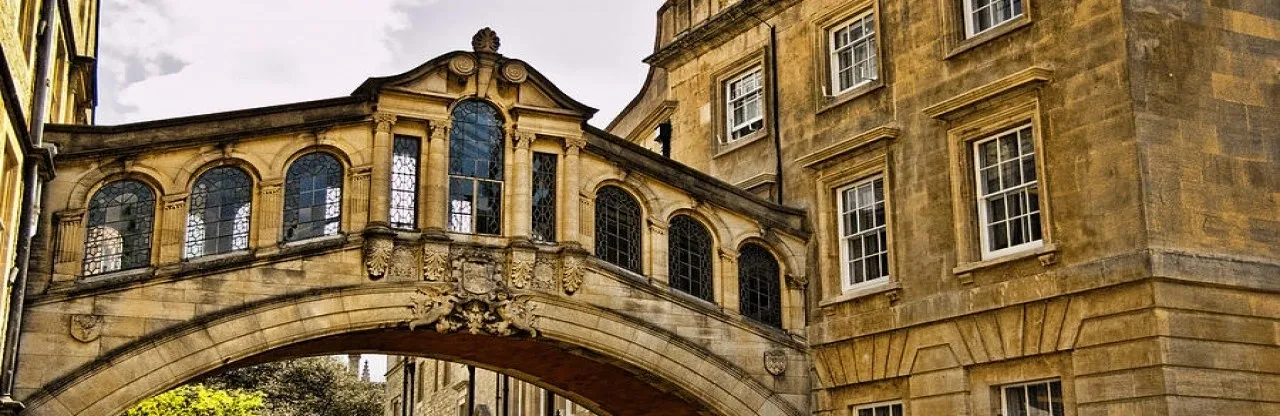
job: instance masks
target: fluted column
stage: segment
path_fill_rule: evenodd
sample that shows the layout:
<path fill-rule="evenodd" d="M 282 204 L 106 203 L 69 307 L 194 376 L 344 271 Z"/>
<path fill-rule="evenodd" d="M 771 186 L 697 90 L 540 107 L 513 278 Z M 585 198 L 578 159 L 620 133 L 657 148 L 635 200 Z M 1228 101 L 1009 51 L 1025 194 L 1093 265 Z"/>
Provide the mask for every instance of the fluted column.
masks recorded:
<path fill-rule="evenodd" d="M 365 228 L 369 220 L 369 215 L 368 211 L 370 191 L 370 180 L 373 169 L 369 166 L 354 167 L 350 174 L 350 183 L 349 190 L 344 192 L 344 198 L 351 202 L 345 204 L 343 213 L 344 221 L 349 224 L 347 229 L 358 231 Z"/>
<path fill-rule="evenodd" d="M 448 159 L 450 127 L 447 120 L 431 120 L 428 129 L 428 150 L 425 176 L 426 182 L 425 208 L 427 212 L 425 230 L 430 234 L 443 235 L 446 228 L 447 209 L 448 169 Z"/>
<path fill-rule="evenodd" d="M 157 247 L 159 252 L 158 264 L 162 265 L 171 264 L 181 261 L 185 244 L 185 236 L 188 211 L 187 201 L 188 193 L 178 195 L 167 195 L 163 197 L 163 206 L 157 224 L 156 230 L 159 234 Z"/>
<path fill-rule="evenodd" d="M 580 186 L 580 153 L 587 143 L 584 137 L 565 138 L 565 152 L 563 186 L 563 195 L 559 198 L 563 206 L 563 220 L 559 231 L 563 242 L 570 245 L 582 246 L 582 239 L 579 232 L 581 227 L 580 208 L 581 191 Z"/>
<path fill-rule="evenodd" d="M 256 247 L 260 249 L 259 254 L 265 254 L 275 251 L 274 249 L 282 239 L 283 199 L 282 190 L 283 180 L 278 179 L 268 181 L 264 180 L 260 185 L 259 207 L 258 211 L 260 215 L 257 220 L 258 228 Z"/>
<path fill-rule="evenodd" d="M 369 213 L 369 226 L 389 227 L 390 190 L 393 142 L 392 130 L 396 121 L 396 115 L 385 113 L 375 113 L 374 118 L 374 134 L 372 150 L 373 169 L 370 184 Z"/>
<path fill-rule="evenodd" d="M 81 272 L 84 253 L 84 244 L 85 230 L 84 225 L 85 209 L 73 209 L 55 213 L 58 230 L 54 251 L 55 257 L 53 282 L 57 283 L 73 281 Z"/>
<path fill-rule="evenodd" d="M 513 140 L 515 144 L 513 154 L 513 167 L 514 173 L 511 205 L 512 209 L 512 235 L 516 240 L 529 241 L 531 237 L 531 189 L 532 185 L 531 178 L 531 154 L 530 149 L 537 136 L 532 133 L 513 130 Z"/>
<path fill-rule="evenodd" d="M 718 253 L 720 262 L 720 279 L 715 285 L 720 291 L 719 301 L 724 310 L 735 314 L 740 312 L 739 280 L 738 273 L 738 252 L 734 250 L 720 249 Z"/>

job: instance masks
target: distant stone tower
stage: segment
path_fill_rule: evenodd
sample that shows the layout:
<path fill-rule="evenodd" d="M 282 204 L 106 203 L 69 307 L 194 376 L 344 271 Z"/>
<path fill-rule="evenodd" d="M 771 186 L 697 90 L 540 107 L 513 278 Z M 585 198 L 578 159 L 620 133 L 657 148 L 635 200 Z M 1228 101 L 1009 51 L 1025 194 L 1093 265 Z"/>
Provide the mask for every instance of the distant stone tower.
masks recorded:
<path fill-rule="evenodd" d="M 359 376 L 361 356 L 360 354 L 347 354 L 348 362 L 348 370 L 351 376 Z"/>
<path fill-rule="evenodd" d="M 370 370 L 369 363 L 365 362 L 360 376 L 362 381 L 369 382 L 370 380 Z"/>

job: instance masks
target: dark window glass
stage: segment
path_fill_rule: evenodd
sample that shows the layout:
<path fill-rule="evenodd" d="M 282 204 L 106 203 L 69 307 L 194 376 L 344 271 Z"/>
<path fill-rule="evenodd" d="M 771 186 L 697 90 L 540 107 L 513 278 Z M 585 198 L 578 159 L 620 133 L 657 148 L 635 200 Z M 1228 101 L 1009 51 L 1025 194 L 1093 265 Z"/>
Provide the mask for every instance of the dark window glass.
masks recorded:
<path fill-rule="evenodd" d="M 249 177 L 243 170 L 232 167 L 219 167 L 208 170 L 197 179 L 190 195 L 185 250 L 185 257 L 190 258 L 247 249 L 248 245 L 252 194 L 252 184 Z"/>
<path fill-rule="evenodd" d="M 780 270 L 777 260 L 764 248 L 755 244 L 745 244 L 739 252 L 739 267 L 740 311 L 742 315 L 760 322 L 779 327 L 781 326 L 781 309 Z"/>
<path fill-rule="evenodd" d="M 481 234 L 499 234 L 501 230 L 501 202 L 504 162 L 504 137 L 503 124 L 496 109 L 486 103 L 478 101 L 464 101 L 454 108 L 452 127 L 450 133 L 449 174 L 450 216 L 449 225 L 450 231 Z"/>
<path fill-rule="evenodd" d="M 659 124 L 656 130 L 656 135 L 655 140 L 660 154 L 665 157 L 671 157 L 672 124 L 669 121 Z"/>
<path fill-rule="evenodd" d="M 389 219 L 392 227 L 403 229 L 413 229 L 417 227 L 418 176 L 420 152 L 420 142 L 418 138 L 409 136 L 395 136 L 393 146 L 393 152 Z"/>
<path fill-rule="evenodd" d="M 668 258 L 669 278 L 671 287 L 708 301 L 713 301 L 713 293 L 711 255 L 711 237 L 709 232 L 697 221 L 687 216 L 682 215 L 672 218 L 668 231 L 669 241 Z"/>
<path fill-rule="evenodd" d="M 155 198 L 151 188 L 140 182 L 132 180 L 123 180 L 106 184 L 94 194 L 89 204 L 83 266 L 83 275 L 92 275 L 144 267 L 150 264 L 155 202 Z"/>
<path fill-rule="evenodd" d="M 638 202 L 622 189 L 612 186 L 605 186 L 597 192 L 595 203 L 595 242 L 596 256 L 606 261 L 637 273 L 642 273 L 640 260 L 641 246 L 641 210 Z"/>
<path fill-rule="evenodd" d="M 299 158 L 290 166 L 286 175 L 284 209 L 284 241 L 294 241 L 323 236 L 334 235 L 339 232 L 342 200 L 343 170 L 339 161 L 329 154 L 317 152 L 305 155 Z"/>
<path fill-rule="evenodd" d="M 535 241 L 552 242 L 556 240 L 556 209 L 557 155 L 553 154 L 534 152 L 532 160 L 532 237 Z"/>

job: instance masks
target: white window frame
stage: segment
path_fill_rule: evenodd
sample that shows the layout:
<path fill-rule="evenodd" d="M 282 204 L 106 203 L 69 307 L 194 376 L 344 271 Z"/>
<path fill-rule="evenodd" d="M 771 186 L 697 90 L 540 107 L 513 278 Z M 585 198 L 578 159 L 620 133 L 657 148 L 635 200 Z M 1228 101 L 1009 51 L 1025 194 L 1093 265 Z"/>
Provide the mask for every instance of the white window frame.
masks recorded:
<path fill-rule="evenodd" d="M 766 111 L 765 105 L 763 68 L 757 65 L 749 68 L 724 82 L 724 105 L 726 130 L 723 143 L 732 143 L 764 130 L 764 115 Z M 747 107 L 753 96 L 758 103 L 759 112 L 757 116 L 743 120 L 736 120 L 734 116 L 735 103 L 741 102 L 743 107 Z M 735 94 L 735 85 L 754 77 L 756 80 L 756 85 L 754 89 L 742 92 L 742 94 Z M 740 135 L 735 135 L 737 131 L 749 129 L 756 122 L 760 122 L 760 127 Z"/>
<path fill-rule="evenodd" d="M 862 410 L 873 409 L 884 407 L 890 407 L 896 405 L 902 407 L 900 415 L 905 415 L 905 406 L 902 401 L 886 401 L 884 402 L 873 403 L 854 406 L 850 411 L 850 416 L 858 416 L 858 412 Z"/>
<path fill-rule="evenodd" d="M 1039 150 L 1036 146 L 1034 123 L 1026 122 L 1011 128 L 999 131 L 971 143 L 974 171 L 973 175 L 974 182 L 975 202 L 977 209 L 982 259 L 987 260 L 1043 247 L 1044 243 L 1044 217 L 1043 200 L 1044 196 L 1041 192 L 1041 178 L 1044 174 L 1038 164 Z M 1018 134 L 1023 130 L 1028 130 L 1032 147 L 1031 160 L 1036 169 L 1036 180 L 1017 184 L 990 194 L 985 193 L 982 174 L 981 145 L 997 140 L 1010 133 Z M 1040 238 L 1022 243 L 995 250 L 990 250 L 989 209 L 988 199 L 1003 197 L 1018 192 L 1022 192 L 1033 188 L 1038 195 L 1034 215 L 1040 215 Z M 1029 217 L 1034 214 L 1028 210 L 1023 216 Z M 1003 162 L 997 155 L 996 166 Z M 1007 211 L 1005 222 L 1011 222 Z M 1021 154 L 1020 159 L 1027 156 Z"/>
<path fill-rule="evenodd" d="M 1066 403 L 1062 386 L 1063 384 L 1061 378 L 1050 378 L 1026 382 L 1004 385 L 999 386 L 1000 392 L 1000 415 L 1007 415 L 1011 414 L 1008 408 L 1007 390 L 1017 388 L 1025 388 L 1032 385 L 1042 384 L 1049 385 L 1054 382 L 1059 382 L 1058 398 L 1060 403 L 1062 403 L 1065 412 Z M 1048 388 L 1052 400 L 1053 389 Z M 1052 414 L 1051 416 L 1064 416 L 1062 415 Z"/>
<path fill-rule="evenodd" d="M 836 96 L 873 82 L 879 78 L 879 46 L 876 16 L 874 10 L 869 10 L 844 20 L 827 31 L 827 39 L 829 58 L 829 71 L 832 92 L 830 96 Z M 840 75 L 843 70 L 840 66 L 839 55 L 842 51 L 855 49 L 859 43 L 866 43 L 869 42 L 868 49 L 868 56 L 864 61 L 852 63 L 848 70 L 855 72 L 853 82 L 848 86 L 842 88 Z M 847 32 L 855 23 L 864 25 L 864 35 L 857 39 L 852 40 L 842 47 L 837 46 L 838 33 L 843 30 Z M 860 63 L 871 68 L 868 78 L 858 81 L 856 73 Z M 871 27 L 871 33 L 866 32 L 866 25 Z"/>
<path fill-rule="evenodd" d="M 887 188 L 885 175 L 877 174 L 837 189 L 836 193 L 837 233 L 839 252 L 842 290 L 846 292 L 857 288 L 889 281 L 892 274 L 889 269 L 888 229 Z M 871 186 L 874 191 L 874 181 L 881 181 L 881 194 L 879 203 L 882 207 L 884 214 L 883 223 L 870 229 L 858 230 L 853 234 L 845 236 L 845 217 L 850 208 L 845 206 L 845 193 L 866 186 Z M 874 233 L 883 233 L 885 238 L 880 252 L 873 256 L 869 256 L 863 253 L 863 260 L 875 258 L 882 255 L 886 258 L 882 276 L 856 283 L 852 282 L 852 271 L 849 263 L 854 260 L 848 257 L 850 240 L 856 240 L 861 242 L 863 237 Z M 868 207 L 874 210 L 874 203 Z M 856 209 L 861 207 L 852 207 Z"/>
<path fill-rule="evenodd" d="M 984 9 L 991 14 L 992 22 L 991 26 L 981 30 L 977 30 L 976 26 L 977 22 L 974 18 L 974 9 L 973 5 L 976 0 L 961 0 L 964 14 L 963 19 L 965 27 L 966 38 L 971 38 L 996 28 L 1019 18 L 1025 15 L 1027 10 L 1027 0 L 992 0 L 985 6 L 978 9 Z M 996 16 L 991 12 L 996 2 L 1009 2 L 1009 8 L 1016 1 L 1021 3 L 1021 8 L 1018 14 L 1013 14 L 1009 19 L 996 21 Z"/>

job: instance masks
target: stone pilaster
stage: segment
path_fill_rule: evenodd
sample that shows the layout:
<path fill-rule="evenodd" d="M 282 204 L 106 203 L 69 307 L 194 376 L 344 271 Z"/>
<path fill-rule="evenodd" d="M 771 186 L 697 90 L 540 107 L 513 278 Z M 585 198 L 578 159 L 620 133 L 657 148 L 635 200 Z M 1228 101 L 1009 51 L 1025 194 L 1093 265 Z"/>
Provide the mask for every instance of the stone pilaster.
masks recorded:
<path fill-rule="evenodd" d="M 715 286 L 720 292 L 718 297 L 724 311 L 734 314 L 740 313 L 739 302 L 740 304 L 739 290 L 738 261 L 738 252 L 735 250 L 721 249 L 718 251 L 719 259 L 720 280 L 715 282 Z"/>
<path fill-rule="evenodd" d="M 363 230 L 369 222 L 369 212 L 370 182 L 373 169 L 369 166 L 363 166 L 354 168 L 350 171 L 349 190 L 345 191 L 344 199 L 347 199 L 343 212 L 344 220 L 348 225 L 349 230 Z"/>
<path fill-rule="evenodd" d="M 274 252 L 283 237 L 282 223 L 283 219 L 283 180 L 264 180 L 260 185 L 259 205 L 257 223 L 256 247 L 260 248 L 259 254 L 269 254 Z"/>
<path fill-rule="evenodd" d="M 389 227 L 390 191 L 390 185 L 393 145 L 393 136 L 392 131 L 397 118 L 394 114 L 382 113 L 376 113 L 373 118 L 374 124 L 373 150 L 372 155 L 373 169 L 370 183 L 369 212 L 369 225 L 376 226 Z"/>
<path fill-rule="evenodd" d="M 429 140 L 425 179 L 426 186 L 425 207 L 427 214 L 424 230 L 431 234 L 443 235 L 446 228 L 447 208 L 448 171 L 448 158 L 450 129 L 446 120 L 432 120 L 429 125 L 428 134 Z"/>
<path fill-rule="evenodd" d="M 586 144 L 586 139 L 582 137 L 566 138 L 564 144 L 565 154 L 562 194 L 558 199 L 563 202 L 563 214 L 562 225 L 559 231 L 561 241 L 566 244 L 581 247 L 585 245 L 580 235 L 581 220 L 580 197 L 581 193 L 580 184 L 580 153 Z"/>
<path fill-rule="evenodd" d="M 645 259 L 648 263 L 648 274 L 653 282 L 665 287 L 669 285 L 668 250 L 669 243 L 667 233 L 669 224 L 652 218 L 648 220 L 648 226 L 649 236 L 648 240 L 650 248 Z"/>
<path fill-rule="evenodd" d="M 188 215 L 187 194 L 171 195 L 163 197 L 163 207 L 158 218 L 156 230 L 159 234 L 157 246 L 159 253 L 158 263 L 162 265 L 176 263 L 182 260 L 185 243 L 186 224 Z"/>
<path fill-rule="evenodd" d="M 514 173 L 511 205 L 512 209 L 512 238 L 521 241 L 529 241 L 531 237 L 531 190 L 532 186 L 531 171 L 531 154 L 530 147 L 536 139 L 536 134 L 517 130 L 513 130 L 512 137 L 514 144 L 513 159 L 513 169 Z"/>
<path fill-rule="evenodd" d="M 74 281 L 75 277 L 81 274 L 84 251 L 84 239 L 86 232 L 84 227 L 85 209 L 72 209 L 54 213 L 57 226 L 57 233 L 54 250 L 55 257 L 54 272 L 54 283 Z"/>

